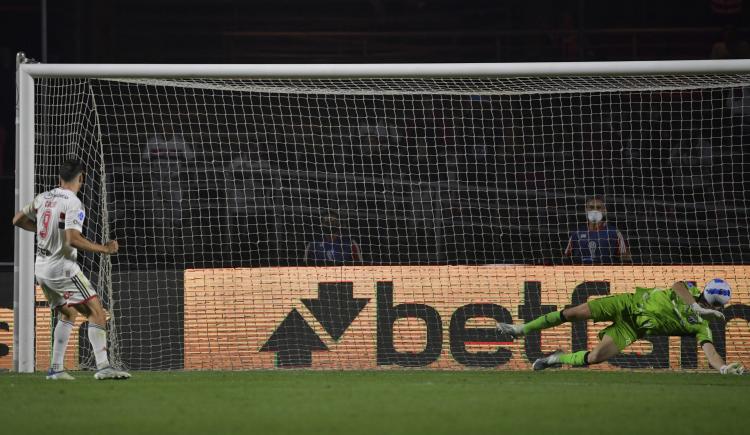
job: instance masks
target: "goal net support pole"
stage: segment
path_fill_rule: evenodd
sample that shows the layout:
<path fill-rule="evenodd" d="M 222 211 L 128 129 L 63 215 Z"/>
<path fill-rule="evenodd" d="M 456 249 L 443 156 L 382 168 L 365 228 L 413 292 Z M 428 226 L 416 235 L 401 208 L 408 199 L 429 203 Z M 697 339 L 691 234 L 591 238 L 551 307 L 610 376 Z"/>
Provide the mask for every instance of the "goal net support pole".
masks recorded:
<path fill-rule="evenodd" d="M 14 298 L 13 370 L 24 373 L 31 372 L 35 369 L 34 355 L 35 333 L 34 251 L 35 235 L 27 231 L 16 229 L 14 240 Z M 17 55 L 17 82 L 18 88 L 16 114 L 16 157 L 15 192 L 15 210 L 19 210 L 34 198 L 34 100 L 33 77 L 24 68 L 26 60 L 22 52 Z"/>

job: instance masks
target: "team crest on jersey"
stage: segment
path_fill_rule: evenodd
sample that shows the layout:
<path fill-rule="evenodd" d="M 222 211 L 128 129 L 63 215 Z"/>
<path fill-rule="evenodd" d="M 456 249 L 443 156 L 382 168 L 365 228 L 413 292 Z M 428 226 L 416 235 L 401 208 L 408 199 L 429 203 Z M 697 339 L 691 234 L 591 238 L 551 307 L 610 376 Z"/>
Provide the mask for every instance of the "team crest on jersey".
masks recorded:
<path fill-rule="evenodd" d="M 63 297 L 66 301 L 67 300 L 72 296 L 72 292 L 70 291 L 66 291 L 63 293 Z"/>
<path fill-rule="evenodd" d="M 589 252 L 591 257 L 597 257 L 597 243 L 594 241 L 592 240 L 588 242 L 588 246 Z"/>

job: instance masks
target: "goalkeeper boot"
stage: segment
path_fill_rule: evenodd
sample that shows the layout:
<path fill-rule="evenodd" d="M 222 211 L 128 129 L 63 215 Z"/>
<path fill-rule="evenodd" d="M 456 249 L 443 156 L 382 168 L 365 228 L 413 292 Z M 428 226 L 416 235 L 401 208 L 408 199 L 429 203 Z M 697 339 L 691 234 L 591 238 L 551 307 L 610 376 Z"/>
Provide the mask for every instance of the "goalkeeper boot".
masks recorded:
<path fill-rule="evenodd" d="M 99 380 L 114 379 L 128 379 L 132 376 L 130 374 L 124 371 L 117 370 L 111 367 L 106 367 L 99 370 L 94 374 L 95 379 Z"/>
<path fill-rule="evenodd" d="M 560 357 L 564 352 L 558 350 L 545 357 L 537 359 L 532 366 L 533 370 L 538 371 L 553 367 L 561 367 Z"/>
<path fill-rule="evenodd" d="M 516 338 L 523 336 L 523 325 L 518 325 L 503 323 L 497 323 L 496 330 L 502 334 L 509 336 L 515 339 Z"/>
<path fill-rule="evenodd" d="M 47 373 L 46 378 L 48 380 L 74 380 L 75 378 L 71 376 L 71 375 L 64 371 L 59 371 L 55 372 L 50 368 Z"/>

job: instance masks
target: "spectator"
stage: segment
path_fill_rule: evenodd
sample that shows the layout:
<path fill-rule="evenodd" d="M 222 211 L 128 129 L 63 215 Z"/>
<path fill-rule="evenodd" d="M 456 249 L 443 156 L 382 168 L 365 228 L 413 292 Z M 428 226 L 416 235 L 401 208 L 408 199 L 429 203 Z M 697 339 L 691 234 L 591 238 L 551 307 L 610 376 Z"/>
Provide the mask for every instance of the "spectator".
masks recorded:
<path fill-rule="evenodd" d="M 566 11 L 561 14 L 559 20 L 557 38 L 557 44 L 559 52 L 559 59 L 563 61 L 579 61 L 587 59 L 593 56 L 590 49 L 589 43 L 578 25 L 576 24 L 575 19 L 572 13 Z"/>
<path fill-rule="evenodd" d="M 574 263 L 591 264 L 611 264 L 619 262 L 629 262 L 631 258 L 625 239 L 621 232 L 606 222 L 606 204 L 601 196 L 593 196 L 586 201 L 585 208 L 587 220 L 586 225 L 571 233 L 564 255 L 573 259 Z"/>
<path fill-rule="evenodd" d="M 739 36 L 734 26 L 729 25 L 724 28 L 722 32 L 722 39 L 719 41 L 713 44 L 710 56 L 713 59 L 742 59 L 750 57 L 750 44 Z"/>
<path fill-rule="evenodd" d="M 710 0 L 710 6 L 715 18 L 719 19 L 723 22 L 741 20 L 743 1 L 741 0 Z"/>
<path fill-rule="evenodd" d="M 157 132 L 148 139 L 142 155 L 144 160 L 152 162 L 157 161 L 169 161 L 192 160 L 195 155 L 192 148 L 179 133 L 175 132 L 172 124 L 164 124 L 162 130 Z"/>
<path fill-rule="evenodd" d="M 147 172 L 142 174 L 146 190 L 143 199 L 146 208 L 145 212 L 149 217 L 149 225 L 153 230 L 153 236 L 158 240 L 172 240 L 182 237 L 187 240 L 193 236 L 194 227 L 189 223 L 191 214 L 190 202 L 189 173 L 185 169 L 185 162 L 194 160 L 193 148 L 185 140 L 182 135 L 174 131 L 172 124 L 157 124 L 157 130 L 147 141 L 141 153 L 142 158 L 146 165 L 141 169 Z M 165 244 L 156 244 L 156 254 L 170 259 L 175 255 L 191 256 L 196 243 L 185 243 L 183 252 L 178 253 L 168 250 Z"/>
<path fill-rule="evenodd" d="M 372 158 L 381 158 L 394 155 L 394 153 L 399 152 L 402 138 L 397 127 L 391 123 L 380 120 L 372 122 L 368 122 L 358 127 L 359 142 L 361 145 L 361 153 Z"/>
<path fill-rule="evenodd" d="M 321 238 L 317 241 L 313 241 L 308 244 L 305 251 L 304 260 L 306 265 L 322 266 L 345 265 L 349 265 L 363 262 L 362 256 L 360 248 L 355 240 L 347 236 L 342 236 L 338 216 L 334 213 L 328 213 L 321 218 Z"/>

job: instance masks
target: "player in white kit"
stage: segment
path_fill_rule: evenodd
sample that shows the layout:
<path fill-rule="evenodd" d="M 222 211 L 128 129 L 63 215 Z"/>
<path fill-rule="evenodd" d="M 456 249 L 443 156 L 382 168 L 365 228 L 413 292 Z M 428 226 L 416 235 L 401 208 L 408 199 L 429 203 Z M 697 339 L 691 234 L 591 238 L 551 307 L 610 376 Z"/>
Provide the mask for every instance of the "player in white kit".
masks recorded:
<path fill-rule="evenodd" d="M 92 345 L 97 366 L 95 379 L 126 379 L 130 377 L 129 373 L 111 368 L 108 358 L 106 343 L 106 315 L 96 291 L 82 272 L 77 263 L 77 250 L 109 255 L 118 253 L 118 242 L 112 240 L 103 245 L 89 241 L 81 234 L 86 214 L 81 202 L 76 195 L 84 183 L 83 165 L 79 161 L 70 159 L 60 165 L 60 186 L 36 196 L 33 201 L 17 212 L 13 219 L 13 225 L 36 233 L 37 247 L 35 269 L 36 281 L 41 287 L 52 309 L 57 311 L 60 316 L 53 333 L 54 341 L 51 366 L 46 379 L 55 380 L 70 380 L 75 379 L 65 371 L 63 363 L 65 352 L 78 312 L 88 318 L 88 337 Z"/>

